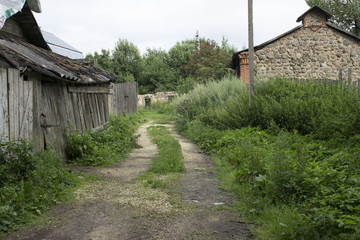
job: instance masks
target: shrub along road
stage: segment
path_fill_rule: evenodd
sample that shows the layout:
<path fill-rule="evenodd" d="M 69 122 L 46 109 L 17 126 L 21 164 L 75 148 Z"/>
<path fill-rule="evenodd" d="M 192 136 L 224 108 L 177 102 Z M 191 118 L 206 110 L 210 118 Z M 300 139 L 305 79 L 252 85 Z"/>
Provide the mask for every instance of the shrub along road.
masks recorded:
<path fill-rule="evenodd" d="M 7 239 L 100 239 L 240 239 L 253 239 L 247 227 L 231 209 L 232 198 L 225 192 L 219 189 L 219 182 L 213 172 L 214 166 L 208 156 L 204 155 L 196 145 L 176 134 L 173 130 L 173 125 L 165 125 L 171 132 L 173 137 L 177 139 L 181 145 L 186 169 L 186 173 L 156 174 L 145 173 L 151 166 L 152 161 L 157 153 L 157 149 L 147 136 L 146 129 L 150 126 L 159 124 L 147 123 L 140 127 L 137 133 L 140 135 L 138 141 L 140 148 L 134 150 L 127 159 L 111 167 L 101 168 L 93 168 L 83 167 L 73 169 L 94 176 L 91 181 L 76 191 L 76 200 L 72 203 L 62 204 L 52 210 L 46 220 L 44 225 L 36 226 L 31 229 L 12 233 Z"/>

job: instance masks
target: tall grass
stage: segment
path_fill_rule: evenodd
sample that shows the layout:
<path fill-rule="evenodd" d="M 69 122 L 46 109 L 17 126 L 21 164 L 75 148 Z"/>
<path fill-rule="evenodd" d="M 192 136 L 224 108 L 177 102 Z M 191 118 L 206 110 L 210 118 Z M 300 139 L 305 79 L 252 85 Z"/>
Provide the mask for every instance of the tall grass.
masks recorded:
<path fill-rule="evenodd" d="M 216 127 L 220 129 L 233 129 L 247 126 L 258 127 L 263 129 L 276 128 L 283 129 L 289 131 L 295 130 L 303 135 L 311 134 L 318 139 L 329 139 L 333 137 L 342 136 L 346 137 L 355 135 L 360 133 L 360 97 L 358 89 L 348 89 L 341 85 L 335 85 L 321 84 L 316 82 L 304 83 L 291 82 L 285 79 L 273 79 L 269 81 L 256 84 L 255 89 L 255 96 L 250 105 L 248 102 L 248 88 L 237 78 L 226 77 L 222 82 L 213 82 L 206 85 L 199 85 L 191 92 L 182 96 L 174 102 L 177 112 L 185 122 L 194 120 L 198 120 Z"/>
<path fill-rule="evenodd" d="M 198 85 L 190 92 L 181 96 L 173 101 L 177 114 L 181 116 L 181 119 L 185 122 L 191 121 L 195 119 L 198 119 L 204 122 L 218 125 L 218 127 L 226 127 L 225 122 L 220 120 L 219 116 L 222 116 L 219 112 L 224 105 L 235 96 L 242 100 L 240 102 L 245 102 L 247 98 L 247 87 L 238 78 L 229 76 L 219 82 L 213 81 L 202 85 Z"/>
<path fill-rule="evenodd" d="M 301 84 L 281 79 L 276 79 L 256 84 L 255 96 L 250 105 L 247 96 L 247 88 L 237 78 L 228 78 L 221 82 L 199 86 L 189 93 L 184 95 L 175 102 L 175 107 L 179 116 L 179 122 L 184 134 L 214 155 L 226 187 L 236 192 L 242 201 L 241 212 L 260 225 L 255 232 L 262 239 L 360 239 L 360 156 L 360 101 L 358 89 L 349 89 L 339 85 L 324 85 L 314 82 Z"/>

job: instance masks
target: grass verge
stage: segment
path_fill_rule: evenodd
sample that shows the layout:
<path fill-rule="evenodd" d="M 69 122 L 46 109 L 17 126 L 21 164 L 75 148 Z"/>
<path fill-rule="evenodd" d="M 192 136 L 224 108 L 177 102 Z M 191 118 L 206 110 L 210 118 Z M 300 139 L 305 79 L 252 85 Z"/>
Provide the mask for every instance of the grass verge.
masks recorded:
<path fill-rule="evenodd" d="M 178 141 L 171 136 L 169 131 L 163 126 L 153 126 L 148 128 L 148 133 L 151 139 L 158 147 L 159 153 L 153 161 L 153 164 L 149 171 L 157 174 L 176 173 L 180 173 L 185 171 L 184 164 L 182 160 L 183 158 L 182 154 L 181 147 Z"/>

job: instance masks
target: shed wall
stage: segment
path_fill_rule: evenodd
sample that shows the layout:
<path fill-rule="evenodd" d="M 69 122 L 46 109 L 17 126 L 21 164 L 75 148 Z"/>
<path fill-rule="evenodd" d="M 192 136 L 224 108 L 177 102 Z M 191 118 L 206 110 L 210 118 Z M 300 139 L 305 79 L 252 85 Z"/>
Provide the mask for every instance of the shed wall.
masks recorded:
<path fill-rule="evenodd" d="M 0 134 L 3 139 L 8 140 L 12 140 L 22 138 L 32 140 L 33 124 L 33 83 L 30 81 L 24 81 L 24 78 L 20 74 L 19 70 L 10 68 L 8 69 L 4 68 L 0 68 L 0 98 L 1 102 L 0 113 Z"/>

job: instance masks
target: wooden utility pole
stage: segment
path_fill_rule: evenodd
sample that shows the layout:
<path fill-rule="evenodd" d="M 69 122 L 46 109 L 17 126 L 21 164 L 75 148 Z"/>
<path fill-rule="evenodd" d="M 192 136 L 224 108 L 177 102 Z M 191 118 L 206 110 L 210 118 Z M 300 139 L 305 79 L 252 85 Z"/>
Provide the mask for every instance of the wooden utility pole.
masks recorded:
<path fill-rule="evenodd" d="M 248 36 L 249 48 L 248 52 L 249 58 L 249 101 L 250 103 L 252 99 L 254 94 L 254 44 L 253 35 L 254 37 L 253 30 L 253 0 L 248 0 Z"/>

